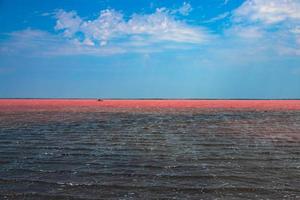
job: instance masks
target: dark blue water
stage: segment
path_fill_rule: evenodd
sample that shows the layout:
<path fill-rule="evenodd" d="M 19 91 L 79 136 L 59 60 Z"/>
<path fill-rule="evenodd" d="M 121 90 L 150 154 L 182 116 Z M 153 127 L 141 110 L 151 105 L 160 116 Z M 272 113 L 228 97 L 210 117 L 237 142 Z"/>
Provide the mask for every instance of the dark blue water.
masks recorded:
<path fill-rule="evenodd" d="M 49 110 L 33 111 L 0 111 L 0 199 L 300 199 L 300 111 L 275 111 L 217 110 L 186 109 L 179 112 L 166 110 L 127 111 L 93 109 L 88 111 L 78 108 L 70 111 L 53 111 Z"/>

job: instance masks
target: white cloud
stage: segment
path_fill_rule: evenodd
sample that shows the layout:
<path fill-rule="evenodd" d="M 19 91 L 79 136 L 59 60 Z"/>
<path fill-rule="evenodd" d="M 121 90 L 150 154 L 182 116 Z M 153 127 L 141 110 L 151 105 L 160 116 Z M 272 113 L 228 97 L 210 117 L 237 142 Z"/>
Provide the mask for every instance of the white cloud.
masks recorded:
<path fill-rule="evenodd" d="M 300 34 L 300 26 L 297 26 L 295 27 L 290 30 L 292 34 L 293 33 L 296 34 Z"/>
<path fill-rule="evenodd" d="M 54 29 L 57 33 L 52 33 L 40 30 L 28 29 L 13 32 L 9 34 L 9 39 L 5 41 L 0 41 L 0 53 L 9 54 L 17 54 L 35 56 L 70 55 L 100 55 L 98 56 L 124 53 L 129 52 L 140 53 L 159 52 L 172 49 L 181 50 L 196 48 L 213 37 L 205 28 L 195 25 L 189 25 L 183 20 L 179 20 L 190 13 L 192 9 L 190 4 L 184 2 L 180 8 L 176 9 L 158 8 L 153 13 L 141 14 L 135 13 L 130 16 L 124 16 L 122 12 L 111 9 L 101 10 L 96 18 L 92 19 L 81 18 L 75 11 L 70 11 L 58 10 L 51 15 L 57 20 Z"/>
<path fill-rule="evenodd" d="M 38 30 L 29 29 L 25 29 L 25 30 L 13 32 L 9 34 L 10 37 L 8 41 L 2 42 L 0 45 L 0 53 L 4 55 L 7 54 L 7 55 L 14 54 L 12 55 L 33 56 L 52 56 L 75 55 L 79 54 L 84 55 L 109 55 L 123 53 L 127 50 L 116 46 L 112 46 L 108 48 L 98 48 L 88 45 L 83 45 L 76 40 L 66 40 L 58 35 L 54 35 L 44 31 Z M 89 41 L 84 41 L 87 43 Z"/>
<path fill-rule="evenodd" d="M 87 38 L 83 41 L 79 41 L 77 38 L 67 39 L 61 35 L 56 35 L 45 31 L 30 29 L 25 29 L 25 30 L 13 32 L 9 34 L 9 39 L 4 41 L 0 41 L 0 55 L 14 55 L 36 57 L 62 56 L 79 55 L 105 56 L 128 53 L 147 53 L 160 52 L 170 50 L 187 50 L 192 48 L 190 44 L 186 43 L 162 42 L 157 41 L 156 39 L 150 36 L 146 37 L 143 35 L 136 35 L 122 41 L 111 42 L 109 45 L 101 44 L 97 46 Z M 172 40 L 182 40 L 178 35 Z"/>
<path fill-rule="evenodd" d="M 210 23 L 225 19 L 227 17 L 230 15 L 230 12 L 224 12 L 226 13 L 222 13 L 218 15 L 217 16 L 205 21 L 205 23 Z"/>
<path fill-rule="evenodd" d="M 139 53 L 160 52 L 169 50 L 204 49 L 216 46 L 221 53 L 223 49 L 230 54 L 230 48 L 235 48 L 237 52 L 242 52 L 249 51 L 253 55 L 258 52 L 262 54 L 270 55 L 269 52 L 281 54 L 300 55 L 300 21 L 297 20 L 299 7 L 300 1 L 286 0 L 271 0 L 267 1 L 257 0 L 246 0 L 240 7 L 233 11 L 221 14 L 214 18 L 210 19 L 211 22 L 223 19 L 227 17 L 226 24 L 223 24 L 223 31 L 218 34 L 212 34 L 209 30 L 202 26 L 196 25 L 191 25 L 184 21 L 184 16 L 189 14 L 193 8 L 188 3 L 184 2 L 180 8 L 174 9 L 160 8 L 151 13 L 141 14 L 136 13 L 129 16 L 124 16 L 122 12 L 111 9 L 102 10 L 96 18 L 88 19 L 81 17 L 74 11 L 69 12 L 62 10 L 58 10 L 55 14 L 56 24 L 54 28 L 57 32 L 51 33 L 44 31 L 28 29 L 11 33 L 9 41 L 0 41 L 0 49 L 1 53 L 12 53 L 16 52 L 25 55 L 40 55 L 44 56 L 55 55 L 95 55 L 100 56 L 125 53 L 130 52 Z M 235 52 L 232 57 L 236 57 Z"/>
<path fill-rule="evenodd" d="M 58 31 L 62 31 L 64 36 L 68 38 L 76 39 L 87 45 L 103 46 L 113 40 L 119 40 L 123 38 L 129 38 L 137 35 L 150 37 L 152 40 L 159 41 L 166 41 L 180 43 L 187 43 L 198 44 L 208 40 L 209 33 L 204 28 L 191 26 L 177 19 L 173 16 L 174 12 L 164 8 L 158 8 L 154 13 L 148 14 L 133 14 L 129 19 L 125 19 L 121 12 L 110 9 L 102 10 L 97 18 L 93 20 L 84 20 L 77 15 L 75 11 L 67 12 L 63 10 L 58 11 L 56 15 L 57 21 L 55 28 Z M 183 6 L 176 11 L 186 16 L 191 10 L 191 6 L 187 3 L 184 3 Z"/>
<path fill-rule="evenodd" d="M 33 49 L 41 49 L 41 51 L 43 51 L 42 49 L 47 47 L 48 49 L 51 48 L 60 42 L 58 42 L 57 38 L 46 32 L 38 30 L 26 29 L 25 30 L 13 32 L 9 34 L 9 40 L 1 43 L 1 53 L 5 53 L 9 54 L 12 53 L 17 53 L 24 54 L 31 53 Z M 44 46 L 45 43 L 50 44 L 52 45 Z"/>
<path fill-rule="evenodd" d="M 248 38 L 264 40 L 270 43 L 266 45 L 272 46 L 276 49 L 279 54 L 286 54 L 299 55 L 300 45 L 299 46 L 300 31 L 298 30 L 300 26 L 300 0 L 246 0 L 242 5 L 233 12 L 233 24 L 231 28 L 231 33 L 235 32 L 236 35 Z"/>
<path fill-rule="evenodd" d="M 80 27 L 82 23 L 82 22 L 81 18 L 78 17 L 76 11 L 66 12 L 62 10 L 59 10 L 56 14 L 57 21 L 56 22 L 55 30 L 64 30 L 64 35 L 67 37 L 71 37 L 77 32 Z"/>
<path fill-rule="evenodd" d="M 237 21 L 245 21 L 258 22 L 266 24 L 273 24 L 283 22 L 287 20 L 291 20 L 293 21 L 300 20 L 300 0 L 246 0 L 235 12 L 235 16 Z"/>
<path fill-rule="evenodd" d="M 185 2 L 184 2 L 182 6 L 178 9 L 176 10 L 181 14 L 185 16 L 190 14 L 189 13 L 193 10 L 191 5 L 189 3 Z"/>
<path fill-rule="evenodd" d="M 227 36 L 228 35 L 232 35 L 236 37 L 247 39 L 257 39 L 261 38 L 265 36 L 265 32 L 260 27 L 254 26 L 234 26 L 226 31 Z"/>

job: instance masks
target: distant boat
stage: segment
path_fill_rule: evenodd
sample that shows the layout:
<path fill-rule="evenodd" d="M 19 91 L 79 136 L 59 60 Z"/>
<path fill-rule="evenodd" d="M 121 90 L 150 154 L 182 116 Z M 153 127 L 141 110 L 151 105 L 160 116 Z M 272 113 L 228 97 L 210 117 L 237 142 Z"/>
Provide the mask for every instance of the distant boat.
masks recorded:
<path fill-rule="evenodd" d="M 97 99 L 98 102 L 103 101 L 102 99 Z"/>

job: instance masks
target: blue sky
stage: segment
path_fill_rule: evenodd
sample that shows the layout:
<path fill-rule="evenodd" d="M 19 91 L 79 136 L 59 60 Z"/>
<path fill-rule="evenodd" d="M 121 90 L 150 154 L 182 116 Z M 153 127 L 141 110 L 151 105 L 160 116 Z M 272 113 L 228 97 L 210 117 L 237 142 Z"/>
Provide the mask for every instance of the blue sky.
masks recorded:
<path fill-rule="evenodd" d="M 102 0 L 53 0 L 49 1 L 29 0 L 0 0 L 0 98 L 22 97 L 39 98 L 172 98 L 300 98 L 300 0 L 194 0 L 190 1 Z"/>

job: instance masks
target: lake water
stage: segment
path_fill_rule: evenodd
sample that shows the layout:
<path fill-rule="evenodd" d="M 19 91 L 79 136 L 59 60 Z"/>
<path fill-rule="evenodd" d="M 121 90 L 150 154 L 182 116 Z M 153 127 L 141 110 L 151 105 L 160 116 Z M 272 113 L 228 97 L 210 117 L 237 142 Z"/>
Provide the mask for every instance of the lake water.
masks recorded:
<path fill-rule="evenodd" d="M 116 100 L 105 100 L 101 102 L 94 100 L 0 100 L 0 199 L 300 199 L 300 101 L 201 101 L 197 100 L 157 101 L 136 100 L 132 101 Z"/>

